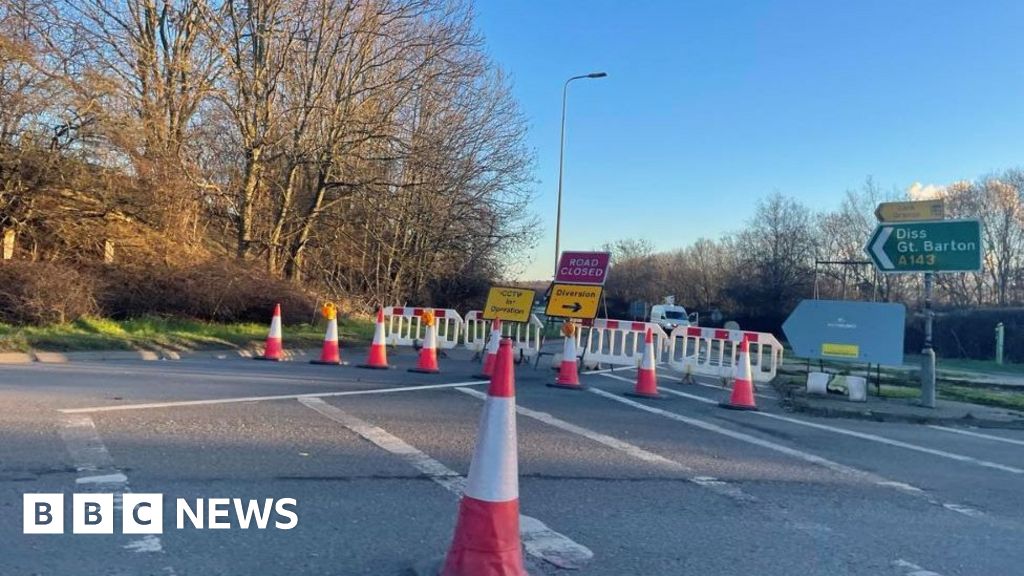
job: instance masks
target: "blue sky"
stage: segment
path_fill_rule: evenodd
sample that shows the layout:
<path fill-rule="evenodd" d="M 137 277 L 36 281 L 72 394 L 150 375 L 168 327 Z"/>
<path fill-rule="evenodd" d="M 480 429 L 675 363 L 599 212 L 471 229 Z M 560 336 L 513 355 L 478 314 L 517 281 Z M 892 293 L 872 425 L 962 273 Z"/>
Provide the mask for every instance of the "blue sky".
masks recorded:
<path fill-rule="evenodd" d="M 644 238 L 665 250 L 741 228 L 761 197 L 776 190 L 819 210 L 837 206 L 844 191 L 860 187 L 869 174 L 883 187 L 905 189 L 915 182 L 942 184 L 1024 164 L 1024 2 L 892 0 L 816 1 L 643 1 L 479 0 L 474 11 L 491 57 L 511 75 L 515 93 L 530 124 L 529 144 L 537 156 L 534 211 L 542 217 L 543 229 L 524 279 L 549 278 L 553 257 L 561 87 L 566 77 L 598 70 L 608 72 L 608 79 L 575 81 L 569 88 L 562 230 L 562 249 L 589 249 L 618 238 Z"/>

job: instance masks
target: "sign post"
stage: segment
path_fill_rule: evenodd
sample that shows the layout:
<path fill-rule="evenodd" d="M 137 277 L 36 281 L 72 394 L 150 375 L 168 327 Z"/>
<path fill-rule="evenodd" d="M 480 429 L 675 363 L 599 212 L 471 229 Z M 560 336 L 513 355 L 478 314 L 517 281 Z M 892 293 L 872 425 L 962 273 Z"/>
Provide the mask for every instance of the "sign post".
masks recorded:
<path fill-rule="evenodd" d="M 603 292 L 603 285 L 606 280 L 611 258 L 610 252 L 568 252 L 561 253 L 545 311 L 545 316 L 575 319 L 592 319 L 596 317 Z"/>
<path fill-rule="evenodd" d="M 979 272 L 982 267 L 982 252 L 981 225 L 978 219 L 954 220 L 940 220 L 945 215 L 942 200 L 919 202 L 883 203 L 876 210 L 876 216 L 883 222 L 877 226 L 865 249 L 880 272 L 885 273 L 924 272 L 924 295 L 925 339 L 922 352 L 924 359 L 921 371 L 921 405 L 928 407 L 935 407 L 935 355 L 932 342 L 933 317 L 932 300 L 935 273 L 962 272 Z"/>

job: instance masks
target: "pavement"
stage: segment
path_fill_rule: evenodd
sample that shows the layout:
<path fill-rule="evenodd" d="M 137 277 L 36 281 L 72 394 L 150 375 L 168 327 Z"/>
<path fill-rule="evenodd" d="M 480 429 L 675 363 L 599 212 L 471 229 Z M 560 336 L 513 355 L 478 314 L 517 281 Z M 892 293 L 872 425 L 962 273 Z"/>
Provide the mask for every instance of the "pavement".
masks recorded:
<path fill-rule="evenodd" d="M 460 351 L 441 361 L 441 375 L 411 374 L 412 350 L 390 356 L 397 369 L 377 371 L 294 362 L 268 363 L 237 358 L 187 358 L 173 363 L 134 360 L 0 365 L 0 575 L 398 575 L 444 554 L 451 539 L 461 478 L 467 473 L 482 405 L 478 366 Z M 531 573 L 597 575 L 861 575 L 941 576 L 1024 573 L 1024 431 L 823 418 L 786 411 L 773 388 L 761 386 L 758 412 L 733 412 L 717 406 L 725 392 L 712 380 L 682 385 L 680 376 L 664 369 L 658 375 L 664 401 L 624 398 L 636 374 L 631 369 L 582 375 L 585 392 L 546 388 L 554 373 L 525 364 L 516 368 L 521 511 Z M 72 492 L 163 493 L 165 520 L 161 535 L 24 535 L 21 524 L 24 493 L 64 493 L 69 507 Z M 298 522 L 293 529 L 242 527 L 233 513 L 230 529 L 176 528 L 175 500 L 294 498 Z M 362 351 L 345 350 L 346 359 L 362 360 Z"/>
<path fill-rule="evenodd" d="M 851 402 L 845 394 L 812 395 L 806 393 L 806 385 L 780 378 L 773 383 L 783 408 L 794 412 L 832 418 L 848 418 L 890 422 L 903 422 L 921 424 L 939 424 L 957 426 L 972 426 L 982 428 L 1000 428 L 1024 430 L 1024 412 L 1003 408 L 941 399 L 937 399 L 934 408 L 922 407 L 918 398 L 891 398 L 872 395 L 875 386 L 869 384 L 869 393 L 865 402 Z"/>

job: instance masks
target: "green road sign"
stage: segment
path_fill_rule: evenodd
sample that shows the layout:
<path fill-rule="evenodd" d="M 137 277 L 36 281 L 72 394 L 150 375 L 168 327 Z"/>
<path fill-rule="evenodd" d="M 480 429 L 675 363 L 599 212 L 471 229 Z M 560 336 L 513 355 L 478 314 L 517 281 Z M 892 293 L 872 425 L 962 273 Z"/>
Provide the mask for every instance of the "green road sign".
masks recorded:
<path fill-rule="evenodd" d="M 898 222 L 879 224 L 865 248 L 879 270 L 884 273 L 923 272 L 972 272 L 981 270 L 982 252 L 981 229 L 979 220 L 947 220 L 941 221 Z"/>

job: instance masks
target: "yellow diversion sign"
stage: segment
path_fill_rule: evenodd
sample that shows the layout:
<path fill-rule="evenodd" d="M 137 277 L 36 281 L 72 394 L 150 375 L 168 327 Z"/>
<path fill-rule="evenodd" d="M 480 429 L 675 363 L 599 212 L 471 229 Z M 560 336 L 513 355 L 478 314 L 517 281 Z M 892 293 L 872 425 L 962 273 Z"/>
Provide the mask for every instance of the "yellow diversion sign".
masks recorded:
<path fill-rule="evenodd" d="M 552 287 L 545 313 L 547 316 L 582 319 L 592 319 L 597 316 L 599 304 L 602 293 L 602 287 L 598 285 L 564 284 L 556 283 Z"/>
<path fill-rule="evenodd" d="M 489 291 L 482 317 L 487 320 L 499 319 L 504 321 L 525 323 L 529 321 L 535 295 L 533 290 L 519 288 L 501 287 L 492 287 Z"/>

